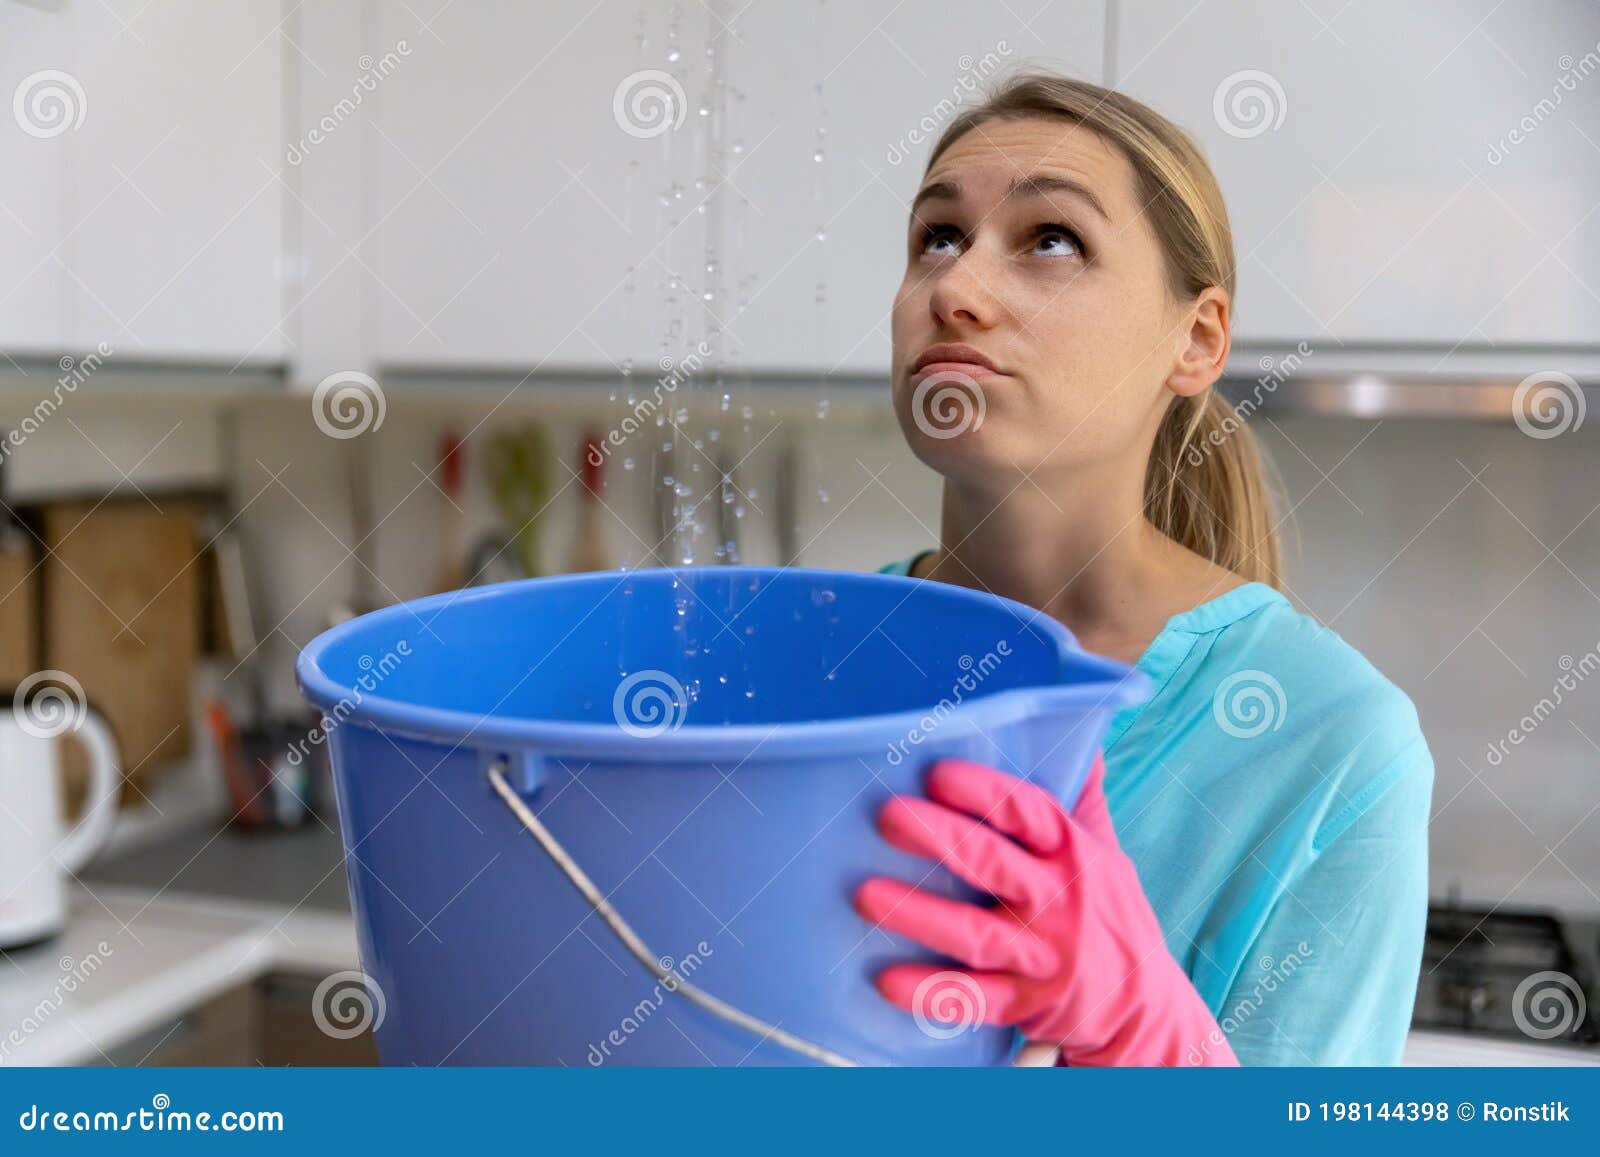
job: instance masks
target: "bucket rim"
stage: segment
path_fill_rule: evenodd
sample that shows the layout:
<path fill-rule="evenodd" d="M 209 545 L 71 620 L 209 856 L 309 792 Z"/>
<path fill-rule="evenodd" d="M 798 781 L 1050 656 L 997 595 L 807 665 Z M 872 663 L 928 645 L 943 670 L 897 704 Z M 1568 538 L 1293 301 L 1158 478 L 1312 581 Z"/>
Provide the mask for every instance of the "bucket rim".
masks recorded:
<path fill-rule="evenodd" d="M 682 577 L 686 571 L 707 570 L 727 579 L 769 579 L 782 575 L 913 588 L 932 581 L 891 574 L 801 567 L 706 566 L 634 568 L 519 579 L 422 597 L 379 609 L 323 631 L 304 647 L 296 662 L 296 679 L 303 697 L 322 712 L 345 710 L 335 726 L 362 725 L 387 733 L 473 750 L 537 748 L 542 754 L 639 760 L 645 756 L 665 764 L 760 754 L 763 760 L 806 759 L 823 754 L 860 751 L 865 744 L 881 745 L 884 733 L 913 732 L 939 705 L 939 700 L 911 710 L 791 723 L 727 724 L 684 723 L 660 733 L 629 733 L 616 724 L 522 718 L 424 706 L 358 690 L 333 678 L 321 667 L 324 654 L 348 636 L 390 620 L 419 617 L 462 601 L 503 597 L 508 590 L 533 584 L 594 583 L 614 574 L 617 586 L 633 578 Z M 1058 706 L 1114 710 L 1148 700 L 1154 682 L 1136 667 L 1083 650 L 1067 627 L 1041 611 L 1006 597 L 941 583 L 939 596 L 974 605 L 1000 605 L 1055 645 L 1058 681 L 1072 677 L 1074 682 L 1037 683 L 962 700 L 937 723 L 943 734 L 982 733 Z"/>

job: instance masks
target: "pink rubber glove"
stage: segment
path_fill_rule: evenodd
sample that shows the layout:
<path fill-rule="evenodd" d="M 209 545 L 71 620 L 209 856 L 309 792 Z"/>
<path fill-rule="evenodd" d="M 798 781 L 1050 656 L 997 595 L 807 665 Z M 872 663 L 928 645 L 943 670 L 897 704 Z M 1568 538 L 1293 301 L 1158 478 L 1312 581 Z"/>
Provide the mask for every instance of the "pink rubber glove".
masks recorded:
<path fill-rule="evenodd" d="M 878 974 L 877 987 L 888 1000 L 932 1021 L 1016 1025 L 1029 1041 L 1059 1045 L 1062 1063 L 1078 1066 L 1238 1065 L 1237 1060 L 1210 1012 L 1170 952 L 1132 864 L 1119 846 L 1105 802 L 1103 756 L 1098 756 L 1072 814 L 1042 788 L 981 764 L 951 758 L 934 763 L 926 780 L 929 799 L 896 796 L 879 813 L 878 830 L 896 848 L 939 861 L 965 881 L 1003 901 L 992 909 L 933 895 L 889 878 L 871 878 L 856 892 L 855 907 L 866 920 L 966 964 L 973 972 L 922 964 L 895 965 Z M 953 1018 L 941 1006 L 960 1006 Z"/>

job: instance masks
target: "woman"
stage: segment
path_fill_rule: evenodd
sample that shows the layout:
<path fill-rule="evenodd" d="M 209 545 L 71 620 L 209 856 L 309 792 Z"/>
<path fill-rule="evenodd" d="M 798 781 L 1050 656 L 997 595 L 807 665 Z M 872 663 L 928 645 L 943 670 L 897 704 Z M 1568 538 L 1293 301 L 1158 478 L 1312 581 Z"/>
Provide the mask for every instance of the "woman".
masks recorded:
<path fill-rule="evenodd" d="M 991 591 L 1036 607 L 1067 624 L 1085 648 L 1136 665 L 1153 679 L 1154 697 L 1114 716 L 1088 785 L 1070 815 L 1041 790 L 1003 770 L 944 760 L 929 771 L 928 799 L 895 798 L 883 809 L 879 828 L 896 847 L 940 861 L 1003 904 L 992 911 L 939 898 L 892 879 L 869 880 L 855 896 L 862 917 L 954 958 L 982 1020 L 1019 1026 L 1020 1039 L 1058 1048 L 1062 1064 L 1395 1064 L 1400 1058 L 1417 982 L 1426 909 L 1426 835 L 1433 765 L 1411 701 L 1361 656 L 1279 594 L 1280 555 L 1261 461 L 1249 432 L 1213 390 L 1229 354 L 1235 256 L 1216 178 L 1189 137 L 1147 106 L 1099 86 L 1034 74 L 1017 78 L 950 125 L 935 148 L 911 213 L 907 271 L 893 311 L 893 394 L 898 417 L 915 454 L 944 477 L 940 546 L 883 570 Z M 904 964 L 879 975 L 880 992 L 905 1008 L 924 1007 L 951 971 Z"/>

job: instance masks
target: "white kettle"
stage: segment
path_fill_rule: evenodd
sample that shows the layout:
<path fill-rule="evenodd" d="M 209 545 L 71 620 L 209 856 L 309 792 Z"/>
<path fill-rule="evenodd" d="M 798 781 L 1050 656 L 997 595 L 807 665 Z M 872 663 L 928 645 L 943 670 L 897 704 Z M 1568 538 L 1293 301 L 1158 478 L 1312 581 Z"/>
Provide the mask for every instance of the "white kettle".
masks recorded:
<path fill-rule="evenodd" d="M 85 700 L 74 679 L 63 679 L 75 692 L 69 699 L 58 684 L 29 697 L 27 680 L 15 695 L 0 700 L 0 949 L 17 948 L 49 937 L 63 928 L 67 910 L 66 874 L 79 872 L 103 846 L 115 822 L 120 777 L 118 751 L 108 723 Z M 90 790 L 81 818 L 69 832 L 64 827 L 59 747 L 68 734 L 82 741 L 90 756 Z"/>

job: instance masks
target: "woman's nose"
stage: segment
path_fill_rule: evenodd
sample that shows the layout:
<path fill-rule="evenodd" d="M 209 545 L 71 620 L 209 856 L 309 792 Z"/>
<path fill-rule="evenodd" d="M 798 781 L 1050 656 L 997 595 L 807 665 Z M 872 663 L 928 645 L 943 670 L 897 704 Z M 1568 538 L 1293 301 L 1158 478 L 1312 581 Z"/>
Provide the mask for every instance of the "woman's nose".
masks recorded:
<path fill-rule="evenodd" d="M 981 257 L 973 250 L 968 250 L 945 267 L 937 276 L 930 298 L 930 307 L 936 321 L 945 327 L 964 324 L 990 328 L 997 320 L 998 302 L 992 285 L 993 277 L 983 268 Z"/>

